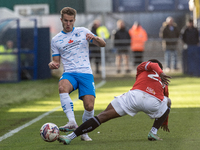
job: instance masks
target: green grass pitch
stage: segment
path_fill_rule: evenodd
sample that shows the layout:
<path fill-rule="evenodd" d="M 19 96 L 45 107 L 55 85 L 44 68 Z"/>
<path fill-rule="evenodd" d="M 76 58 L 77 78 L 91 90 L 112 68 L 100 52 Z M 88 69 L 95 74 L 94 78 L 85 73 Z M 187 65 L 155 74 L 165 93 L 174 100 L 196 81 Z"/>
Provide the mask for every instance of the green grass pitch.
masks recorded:
<path fill-rule="evenodd" d="M 172 107 L 169 118 L 169 122 L 170 134 L 159 129 L 158 133 L 163 140 L 164 141 L 159 141 L 151 142 L 146 139 L 153 122 L 147 115 L 141 112 L 134 117 L 127 116 L 111 120 L 103 124 L 98 128 L 89 134 L 93 141 L 91 142 L 82 142 L 79 137 L 73 140 L 70 145 L 64 145 L 58 142 L 47 143 L 42 140 L 39 134 L 39 130 L 44 123 L 48 122 L 52 122 L 60 126 L 67 123 L 67 119 L 61 108 L 33 124 L 23 129 L 12 136 L 5 139 L 0 142 L 0 149 L 5 150 L 52 150 L 56 149 L 63 150 L 90 150 L 126 150 L 130 149 L 143 150 L 194 150 L 199 149 L 200 145 L 200 93 L 200 78 L 182 76 L 176 77 L 176 76 L 171 79 L 169 87 L 169 94 L 172 101 Z M 0 104 L 0 137 L 12 130 L 23 125 L 44 113 L 51 110 L 56 107 L 60 106 L 57 83 L 58 79 L 47 79 L 49 80 L 37 81 L 24 81 L 20 83 L 8 84 L 0 84 Z M 108 79 L 106 84 L 102 87 L 96 90 L 95 115 L 96 115 L 106 108 L 107 104 L 116 96 L 128 91 L 134 82 L 134 78 L 116 78 L 114 79 Z M 79 125 L 81 123 L 83 111 L 82 101 L 76 101 L 74 104 L 76 119 Z M 77 92 L 73 92 L 71 96 L 73 100 L 77 97 Z M 96 83 L 100 82 L 96 79 Z"/>

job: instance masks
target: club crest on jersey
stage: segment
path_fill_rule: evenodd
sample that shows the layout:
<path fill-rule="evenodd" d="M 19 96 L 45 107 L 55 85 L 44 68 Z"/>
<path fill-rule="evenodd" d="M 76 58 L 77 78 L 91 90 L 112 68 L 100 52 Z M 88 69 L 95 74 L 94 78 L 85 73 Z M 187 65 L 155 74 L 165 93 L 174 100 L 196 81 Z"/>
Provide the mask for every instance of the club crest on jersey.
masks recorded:
<path fill-rule="evenodd" d="M 73 43 L 73 40 L 70 39 L 68 42 L 69 43 Z"/>
<path fill-rule="evenodd" d="M 80 33 L 75 33 L 75 36 L 78 37 L 80 36 Z"/>

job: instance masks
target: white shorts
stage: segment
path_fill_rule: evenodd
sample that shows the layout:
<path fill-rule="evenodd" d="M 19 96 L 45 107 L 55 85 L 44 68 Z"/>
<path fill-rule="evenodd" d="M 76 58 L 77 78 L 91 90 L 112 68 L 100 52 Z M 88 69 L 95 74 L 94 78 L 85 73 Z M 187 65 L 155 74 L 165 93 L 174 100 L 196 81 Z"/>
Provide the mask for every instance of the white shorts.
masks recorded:
<path fill-rule="evenodd" d="M 133 116 L 137 114 L 137 113 L 141 111 L 145 113 L 151 118 L 160 118 L 166 111 L 168 107 L 167 105 L 168 99 L 167 97 L 164 97 L 163 101 L 158 100 L 157 98 L 145 92 L 138 90 L 130 90 L 130 91 L 126 93 L 116 97 L 115 98 L 111 103 L 116 112 L 121 116 L 123 116 L 127 114 L 131 116 Z"/>

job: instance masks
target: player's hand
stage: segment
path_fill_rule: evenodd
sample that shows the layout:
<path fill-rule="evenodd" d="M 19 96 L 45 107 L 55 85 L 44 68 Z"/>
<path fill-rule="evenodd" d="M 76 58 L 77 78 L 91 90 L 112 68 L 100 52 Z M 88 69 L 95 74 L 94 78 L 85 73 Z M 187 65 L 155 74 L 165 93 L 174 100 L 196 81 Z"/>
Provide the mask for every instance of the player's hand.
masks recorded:
<path fill-rule="evenodd" d="M 60 65 L 59 63 L 52 62 L 51 61 L 48 65 L 50 69 L 57 69 L 61 66 Z"/>
<path fill-rule="evenodd" d="M 161 129 L 163 129 L 163 131 L 170 132 L 169 127 L 168 129 L 168 125 L 163 125 L 162 124 Z"/>
<path fill-rule="evenodd" d="M 89 41 L 94 39 L 96 37 L 92 34 L 88 33 L 86 35 L 86 40 Z"/>
<path fill-rule="evenodd" d="M 171 77 L 166 75 L 167 74 L 161 73 L 160 75 L 161 81 L 163 84 L 168 85 L 169 85 L 170 79 L 169 81 L 169 77 L 171 80 Z"/>

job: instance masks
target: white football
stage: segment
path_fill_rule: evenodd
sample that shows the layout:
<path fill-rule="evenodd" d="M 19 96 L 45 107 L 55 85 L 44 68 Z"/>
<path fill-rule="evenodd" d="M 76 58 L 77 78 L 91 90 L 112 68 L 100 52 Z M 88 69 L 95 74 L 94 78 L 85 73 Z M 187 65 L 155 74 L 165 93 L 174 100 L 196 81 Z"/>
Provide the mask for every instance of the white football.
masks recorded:
<path fill-rule="evenodd" d="M 57 139 L 59 135 L 59 128 L 53 123 L 46 123 L 41 127 L 40 131 L 40 135 L 44 141 L 48 142 L 52 142 L 56 140 L 57 140 Z"/>

